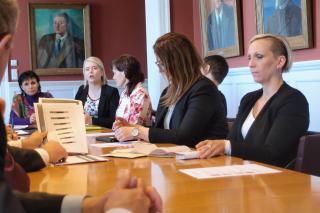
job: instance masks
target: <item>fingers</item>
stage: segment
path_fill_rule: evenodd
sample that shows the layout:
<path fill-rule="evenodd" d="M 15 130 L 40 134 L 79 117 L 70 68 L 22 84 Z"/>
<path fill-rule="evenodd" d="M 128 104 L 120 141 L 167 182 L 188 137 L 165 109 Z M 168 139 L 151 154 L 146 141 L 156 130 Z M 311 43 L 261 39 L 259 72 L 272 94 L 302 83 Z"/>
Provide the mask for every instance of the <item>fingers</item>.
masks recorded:
<path fill-rule="evenodd" d="M 116 181 L 114 188 L 117 189 L 123 189 L 128 187 L 129 185 L 130 187 L 131 174 L 129 170 L 127 169 L 122 169 L 118 171 Z"/>
<path fill-rule="evenodd" d="M 197 149 L 204 146 L 208 144 L 208 140 L 203 141 L 199 142 L 196 146 Z"/>
<path fill-rule="evenodd" d="M 131 132 L 131 128 L 129 127 L 121 127 L 116 130 L 115 131 L 115 136 L 117 139 L 117 140 L 122 142 L 123 141 L 131 140 L 132 138 Z"/>
<path fill-rule="evenodd" d="M 205 144 L 207 145 L 203 146 L 200 148 L 199 148 L 198 152 L 199 150 L 199 156 L 201 159 L 208 158 L 211 156 L 212 152 L 213 152 L 212 147 L 210 144 Z"/>
<path fill-rule="evenodd" d="M 130 182 L 128 188 L 136 188 L 138 183 L 138 181 L 137 177 L 133 176 L 132 178 L 131 176 Z"/>
<path fill-rule="evenodd" d="M 149 198 L 151 202 L 151 207 L 150 212 L 159 212 L 161 213 L 163 210 L 163 205 L 161 197 L 157 190 L 154 187 L 150 186 L 145 189 L 145 192 Z"/>

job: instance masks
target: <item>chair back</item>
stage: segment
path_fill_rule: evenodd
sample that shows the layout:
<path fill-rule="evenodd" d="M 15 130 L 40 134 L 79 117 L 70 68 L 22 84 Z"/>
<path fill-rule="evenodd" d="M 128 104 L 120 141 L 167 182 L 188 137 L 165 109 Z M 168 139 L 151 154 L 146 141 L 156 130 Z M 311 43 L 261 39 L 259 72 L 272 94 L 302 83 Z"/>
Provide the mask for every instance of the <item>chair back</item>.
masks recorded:
<path fill-rule="evenodd" d="M 295 170 L 298 171 L 312 175 L 320 176 L 320 134 L 314 134 L 312 135 L 307 135 L 300 138 L 298 150 L 297 157 L 295 165 Z"/>

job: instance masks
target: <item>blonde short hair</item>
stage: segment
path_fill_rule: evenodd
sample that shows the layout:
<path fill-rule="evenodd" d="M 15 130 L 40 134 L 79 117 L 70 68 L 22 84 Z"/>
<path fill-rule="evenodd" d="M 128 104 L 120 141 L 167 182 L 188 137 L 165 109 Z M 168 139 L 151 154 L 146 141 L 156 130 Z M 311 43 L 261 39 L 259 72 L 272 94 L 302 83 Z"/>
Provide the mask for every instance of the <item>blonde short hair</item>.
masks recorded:
<path fill-rule="evenodd" d="M 103 85 L 107 83 L 107 79 L 104 66 L 103 62 L 97 57 L 91 56 L 84 60 L 83 65 L 83 76 L 85 72 L 85 66 L 86 62 L 90 62 L 94 63 L 99 66 L 100 69 L 102 73 L 101 81 L 101 85 Z M 84 84 L 86 87 L 87 83 L 87 81 L 85 78 L 84 80 Z"/>
<path fill-rule="evenodd" d="M 16 0 L 0 0 L 0 35 L 8 33 L 13 34 L 15 33 L 16 25 L 18 14 L 18 6 Z"/>
<path fill-rule="evenodd" d="M 282 72 L 288 72 L 290 69 L 292 65 L 292 51 L 290 46 L 288 42 L 283 36 L 271 34 L 259 34 L 252 37 L 249 43 L 251 44 L 252 43 L 257 40 L 266 39 L 271 41 L 272 42 L 271 47 L 271 51 L 272 51 L 274 55 L 278 56 L 282 55 L 286 58 L 286 62 L 282 70 Z"/>

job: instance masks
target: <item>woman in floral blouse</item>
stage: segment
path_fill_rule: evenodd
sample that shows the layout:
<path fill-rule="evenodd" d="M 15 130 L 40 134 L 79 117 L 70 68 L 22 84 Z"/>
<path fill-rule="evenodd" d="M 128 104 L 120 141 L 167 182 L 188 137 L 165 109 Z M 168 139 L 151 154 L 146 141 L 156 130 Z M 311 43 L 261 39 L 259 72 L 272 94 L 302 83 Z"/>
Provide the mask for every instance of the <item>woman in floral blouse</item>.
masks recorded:
<path fill-rule="evenodd" d="M 10 116 L 10 122 L 15 125 L 30 125 L 36 123 L 36 118 L 34 108 L 34 103 L 37 103 L 40 97 L 49 98 L 53 97 L 49 92 L 45 93 L 41 91 L 40 81 L 38 76 L 35 72 L 31 71 L 25 71 L 20 75 L 18 80 L 19 86 L 21 90 L 21 94 L 16 94 L 13 98 L 12 106 Z"/>
<path fill-rule="evenodd" d="M 144 75 L 141 70 L 139 61 L 133 56 L 125 54 L 126 55 L 121 55 L 117 60 L 112 61 L 111 68 L 114 74 L 113 78 L 116 82 L 117 86 L 123 87 L 124 89 L 120 96 L 119 105 L 116 112 L 116 119 L 123 119 L 130 124 L 138 124 L 142 125 L 147 126 L 151 125 L 151 116 L 152 108 L 150 99 L 147 90 L 143 87 Z"/>

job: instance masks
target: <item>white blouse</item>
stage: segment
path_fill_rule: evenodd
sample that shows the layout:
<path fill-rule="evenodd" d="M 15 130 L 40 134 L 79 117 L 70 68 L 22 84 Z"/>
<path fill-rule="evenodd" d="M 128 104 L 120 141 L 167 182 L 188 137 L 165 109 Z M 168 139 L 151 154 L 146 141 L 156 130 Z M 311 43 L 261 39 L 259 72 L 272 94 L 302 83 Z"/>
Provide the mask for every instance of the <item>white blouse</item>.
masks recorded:
<path fill-rule="evenodd" d="M 241 130 L 243 138 L 245 138 L 254 121 L 255 121 L 255 119 L 253 115 L 253 108 L 252 108 L 246 119 L 243 124 Z"/>

